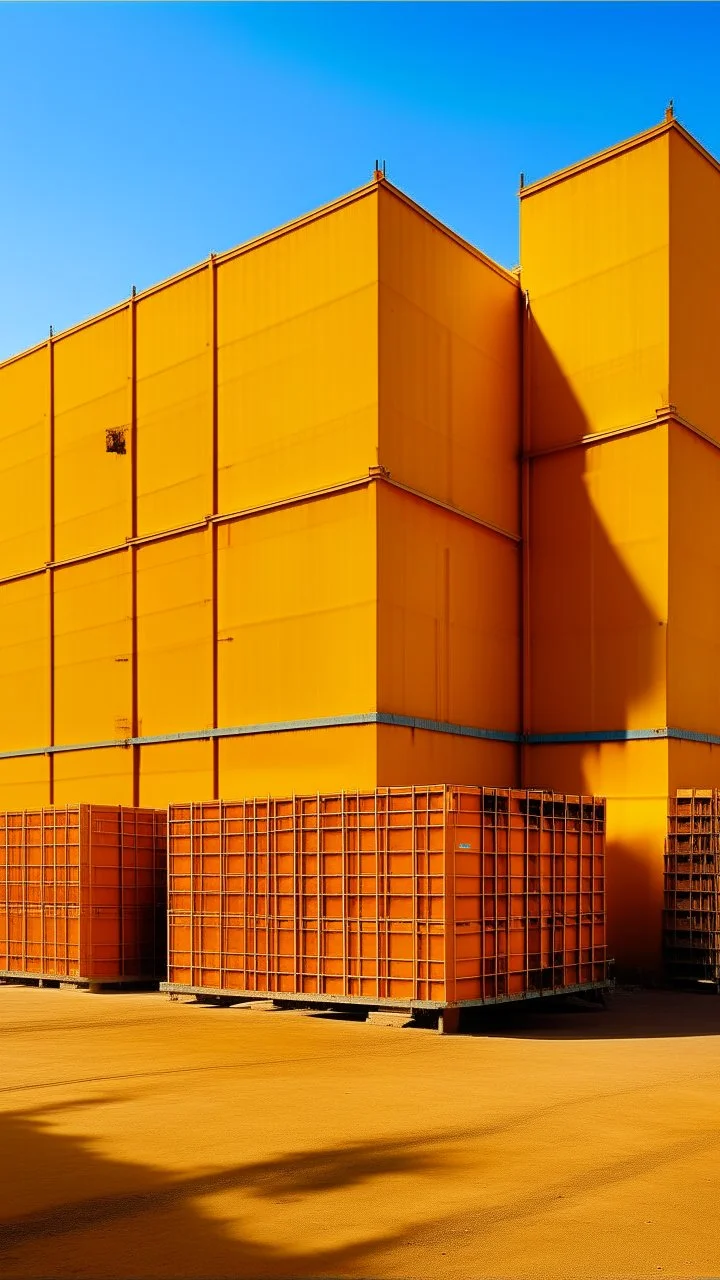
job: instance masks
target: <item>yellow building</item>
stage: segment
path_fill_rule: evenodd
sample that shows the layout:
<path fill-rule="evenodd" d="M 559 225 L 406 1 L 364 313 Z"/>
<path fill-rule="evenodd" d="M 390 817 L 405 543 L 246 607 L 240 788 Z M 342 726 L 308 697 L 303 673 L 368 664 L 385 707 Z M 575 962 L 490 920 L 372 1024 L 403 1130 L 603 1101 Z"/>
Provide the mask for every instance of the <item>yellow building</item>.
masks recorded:
<path fill-rule="evenodd" d="M 0 425 L 3 465 L 0 477 L 0 807 L 87 801 L 163 805 L 175 799 L 332 790 L 428 780 L 514 782 L 519 768 L 519 289 L 517 279 L 447 230 L 378 175 L 368 186 L 266 237 L 209 261 L 0 366 Z"/>
<path fill-rule="evenodd" d="M 176 800 L 442 782 L 543 786 L 608 795 L 610 922 L 617 960 L 651 970 L 658 965 L 666 796 L 678 786 L 720 786 L 720 691 L 714 681 L 720 638 L 720 607 L 711 591 L 720 553 L 713 499 L 720 483 L 720 411 L 712 387 L 720 250 L 712 231 L 720 198 L 720 167 L 673 118 L 653 130 L 521 191 L 521 271 L 510 274 L 448 230 L 383 178 L 265 237 L 207 261 L 0 366 L 0 808 L 84 801 L 161 805 Z"/>
<path fill-rule="evenodd" d="M 715 514 L 720 487 L 720 408 L 713 391 L 713 348 L 720 312 L 720 245 L 713 231 L 720 207 L 720 166 L 673 118 L 653 130 L 521 191 L 522 285 L 528 296 L 525 318 L 525 519 L 527 523 L 525 733 L 529 735 L 528 768 L 534 777 L 564 790 L 590 790 L 607 796 L 609 915 L 616 953 L 623 962 L 652 970 L 659 962 L 664 837 L 668 794 L 678 788 L 720 785 L 720 687 L 716 678 L 720 645 L 720 599 L 712 589 L 720 559 L 720 528 Z"/>

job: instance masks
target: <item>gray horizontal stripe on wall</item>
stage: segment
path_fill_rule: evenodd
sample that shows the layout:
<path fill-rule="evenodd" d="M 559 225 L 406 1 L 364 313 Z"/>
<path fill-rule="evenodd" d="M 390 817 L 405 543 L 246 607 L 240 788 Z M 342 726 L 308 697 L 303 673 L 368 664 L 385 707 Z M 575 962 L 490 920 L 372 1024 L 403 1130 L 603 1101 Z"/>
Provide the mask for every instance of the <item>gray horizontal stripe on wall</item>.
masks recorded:
<path fill-rule="evenodd" d="M 532 745 L 562 745 L 670 739 L 720 746 L 720 735 L 673 728 L 632 729 L 521 735 L 508 731 L 489 729 L 385 712 L 370 712 L 351 715 L 198 730 L 161 735 L 151 735 L 73 744 L 58 744 L 0 752 L 0 760 L 38 757 L 89 750 L 124 749 L 133 747 L 303 731 L 316 729 L 375 724 L 448 734 L 480 740 Z"/>
<path fill-rule="evenodd" d="M 520 735 L 507 731 L 488 729 L 383 712 L 370 712 L 350 715 L 197 730 L 160 735 L 150 735 L 72 744 L 58 744 L 41 747 L 0 752 L 0 760 L 40 756 L 87 750 L 101 750 L 165 744 L 180 742 L 240 737 L 372 724 L 387 725 L 449 734 L 484 740 L 519 744 Z"/>
<path fill-rule="evenodd" d="M 676 734 L 683 737 L 683 731 L 672 731 L 666 728 L 640 729 L 575 731 L 528 735 L 526 740 L 529 745 L 555 745 L 589 743 L 619 742 L 641 740 L 665 739 Z"/>
<path fill-rule="evenodd" d="M 526 742 L 530 745 L 552 745 L 659 740 L 675 740 L 702 743 L 708 745 L 720 745 L 720 735 L 668 727 L 663 728 L 573 732 L 527 735 Z"/>

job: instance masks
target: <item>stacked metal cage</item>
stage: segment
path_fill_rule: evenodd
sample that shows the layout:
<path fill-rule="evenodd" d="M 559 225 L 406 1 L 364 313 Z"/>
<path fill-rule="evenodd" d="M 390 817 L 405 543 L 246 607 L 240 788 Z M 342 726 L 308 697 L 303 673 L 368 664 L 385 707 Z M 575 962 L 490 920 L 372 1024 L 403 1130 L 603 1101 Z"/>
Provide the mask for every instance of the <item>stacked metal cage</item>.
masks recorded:
<path fill-rule="evenodd" d="M 680 790 L 669 801 L 668 824 L 665 858 L 664 949 L 667 976 L 678 981 L 712 983 L 720 990 L 720 791 L 716 790 Z"/>

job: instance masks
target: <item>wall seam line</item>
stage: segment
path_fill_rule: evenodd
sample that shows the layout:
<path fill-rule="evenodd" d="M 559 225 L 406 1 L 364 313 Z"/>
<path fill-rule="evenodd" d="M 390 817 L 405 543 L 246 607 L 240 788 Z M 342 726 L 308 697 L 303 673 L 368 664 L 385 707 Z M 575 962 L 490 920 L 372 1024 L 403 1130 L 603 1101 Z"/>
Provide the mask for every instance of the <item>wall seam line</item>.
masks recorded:
<path fill-rule="evenodd" d="M 367 475 L 334 485 L 228 513 L 208 515 L 197 521 L 148 534 L 128 537 L 124 542 L 61 560 L 50 560 L 44 564 L 15 574 L 0 577 L 0 586 L 29 578 L 53 570 L 102 558 L 137 547 L 170 539 L 188 533 L 203 531 L 212 525 L 234 523 L 355 490 L 380 482 L 385 483 L 431 505 L 438 507 L 459 518 L 471 523 L 518 545 L 521 537 L 492 523 L 394 479 L 380 467 L 372 467 Z"/>
<path fill-rule="evenodd" d="M 0 752 L 0 760 L 25 758 L 91 750 L 116 749 L 234 737 L 258 736 L 273 733 L 302 732 L 316 729 L 368 725 L 399 727 L 514 745 L 518 744 L 551 746 L 556 745 L 672 740 L 694 742 L 706 745 L 720 745 L 720 735 L 671 727 L 524 734 L 386 712 L 369 712 L 302 720 L 234 726 L 70 744 L 49 744 L 45 746 Z"/>

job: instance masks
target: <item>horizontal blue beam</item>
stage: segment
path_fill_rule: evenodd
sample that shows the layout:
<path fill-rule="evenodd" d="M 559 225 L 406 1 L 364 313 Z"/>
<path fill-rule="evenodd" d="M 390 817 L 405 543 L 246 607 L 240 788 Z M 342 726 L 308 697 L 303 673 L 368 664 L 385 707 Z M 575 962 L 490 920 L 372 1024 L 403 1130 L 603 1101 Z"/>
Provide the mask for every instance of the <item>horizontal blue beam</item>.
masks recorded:
<path fill-rule="evenodd" d="M 79 751 L 112 749 L 249 736 L 371 724 L 391 726 L 509 744 L 546 745 L 563 745 L 670 739 L 720 746 L 720 735 L 670 727 L 639 729 L 573 731 L 523 735 L 514 732 L 459 724 L 386 712 L 369 712 L 359 714 L 193 730 L 169 734 L 150 735 L 81 743 L 57 744 L 0 752 L 0 760 L 53 755 Z"/>

